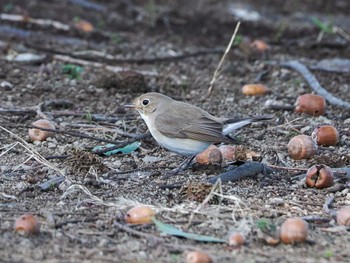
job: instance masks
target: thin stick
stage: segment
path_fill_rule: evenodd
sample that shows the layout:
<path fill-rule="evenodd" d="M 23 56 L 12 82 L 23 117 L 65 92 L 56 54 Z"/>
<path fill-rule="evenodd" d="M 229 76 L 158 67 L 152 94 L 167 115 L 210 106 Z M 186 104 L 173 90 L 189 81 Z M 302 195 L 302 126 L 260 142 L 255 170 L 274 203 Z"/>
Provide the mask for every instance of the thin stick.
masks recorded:
<path fill-rule="evenodd" d="M 309 169 L 305 168 L 301 168 L 289 167 L 285 167 L 273 165 L 270 164 L 268 165 L 267 166 L 274 169 L 286 170 L 297 171 L 303 171 L 305 172 Z"/>
<path fill-rule="evenodd" d="M 95 68 L 101 68 L 109 71 L 115 73 L 130 70 L 130 68 L 108 65 L 102 63 L 89 61 L 87 60 L 78 59 L 65 55 L 61 55 L 57 54 L 53 56 L 53 59 L 69 63 L 78 64 L 78 65 L 94 67 Z M 143 75 L 154 76 L 158 76 L 158 72 L 154 71 L 136 70 L 131 70 L 134 71 Z"/>
<path fill-rule="evenodd" d="M 321 85 L 314 75 L 309 71 L 307 67 L 300 62 L 295 60 L 291 60 L 293 61 L 279 62 L 281 63 L 272 62 L 268 62 L 268 64 L 278 65 L 282 67 L 289 68 L 293 69 L 300 73 L 303 77 L 309 84 L 312 89 L 318 94 L 324 97 L 330 104 L 344 108 L 349 109 L 350 109 L 350 103 L 334 96 L 324 88 Z"/>
<path fill-rule="evenodd" d="M 210 96 L 212 92 L 214 84 L 216 80 L 217 79 L 220 72 L 220 70 L 225 59 L 230 49 L 231 49 L 232 45 L 237 33 L 240 26 L 241 21 L 238 21 L 234 32 L 228 45 L 217 67 L 214 73 L 212 80 L 210 81 L 210 85 L 208 91 L 208 96 Z"/>
<path fill-rule="evenodd" d="M 152 241 L 156 243 L 163 243 L 164 241 L 163 239 L 154 235 L 146 233 L 133 229 L 129 226 L 125 224 L 122 224 L 116 221 L 116 220 L 113 222 L 113 226 L 118 227 L 119 229 L 124 231 L 134 236 L 135 236 L 147 239 L 148 241 Z"/>

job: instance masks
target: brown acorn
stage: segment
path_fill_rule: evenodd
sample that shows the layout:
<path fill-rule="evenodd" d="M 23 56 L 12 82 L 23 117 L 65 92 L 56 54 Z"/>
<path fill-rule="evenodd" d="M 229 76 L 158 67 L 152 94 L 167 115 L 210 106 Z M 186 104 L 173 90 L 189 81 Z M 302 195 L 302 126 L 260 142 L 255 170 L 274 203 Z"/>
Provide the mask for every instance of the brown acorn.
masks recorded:
<path fill-rule="evenodd" d="M 307 172 L 306 180 L 306 184 L 310 187 L 314 187 L 320 189 L 331 187 L 334 183 L 334 178 L 332 169 L 328 166 L 324 165 L 320 164 L 322 165 L 315 165 L 309 168 Z"/>
<path fill-rule="evenodd" d="M 40 234 L 39 233 L 40 231 L 40 225 L 36 217 L 30 214 L 24 214 L 17 218 L 15 222 L 14 227 L 15 232 L 19 233 L 19 234 L 27 236 Z"/>
<path fill-rule="evenodd" d="M 306 222 L 303 219 L 299 218 L 289 218 L 285 220 L 285 221 L 281 226 L 280 234 L 280 238 L 284 244 L 292 244 L 305 242 L 307 238 L 308 232 L 308 226 Z"/>
<path fill-rule="evenodd" d="M 222 155 L 223 159 L 230 161 L 232 161 L 236 159 L 236 153 L 235 155 L 236 149 L 234 146 L 228 145 L 221 145 L 220 144 L 219 149 Z"/>
<path fill-rule="evenodd" d="M 148 206 L 142 205 L 138 206 L 137 206 L 129 210 L 125 216 L 125 221 L 130 224 L 147 224 L 152 222 L 152 217 L 155 216 L 155 213 L 153 209 Z"/>
<path fill-rule="evenodd" d="M 291 158 L 295 160 L 308 159 L 312 157 L 312 156 L 316 154 L 318 148 L 316 144 L 312 139 L 310 136 L 304 135 L 297 135 L 290 140 L 288 144 L 288 152 Z"/>
<path fill-rule="evenodd" d="M 296 101 L 296 104 L 295 111 L 301 113 L 305 113 L 313 116 L 317 116 L 324 115 L 325 113 L 326 107 L 326 103 L 325 99 L 321 96 L 313 94 L 306 94 L 299 96 Z"/>
<path fill-rule="evenodd" d="M 315 129 L 314 130 L 311 135 L 312 139 L 319 145 L 328 146 L 332 146 L 336 145 L 339 141 L 339 133 L 335 127 L 330 125 L 322 125 L 324 126 L 320 126 Z"/>
<path fill-rule="evenodd" d="M 347 207 L 344 207 L 340 210 L 337 213 L 337 222 L 339 225 L 350 226 L 350 206 L 345 206 Z"/>
<path fill-rule="evenodd" d="M 222 156 L 221 152 L 217 146 L 213 145 L 210 146 L 202 152 L 196 155 L 196 161 L 197 163 L 202 165 L 217 164 L 221 164 L 222 160 Z"/>
<path fill-rule="evenodd" d="M 263 52 L 264 52 L 270 49 L 270 47 L 266 42 L 262 40 L 257 39 L 251 42 L 253 43 L 250 44 L 250 48 L 251 47 L 258 51 Z"/>
<path fill-rule="evenodd" d="M 243 245 L 244 245 L 245 241 L 245 238 L 243 234 L 239 233 L 231 233 L 228 238 L 228 242 L 230 246 L 239 247 Z"/>
<path fill-rule="evenodd" d="M 28 134 L 31 141 L 45 141 L 48 137 L 52 137 L 56 134 L 54 132 L 50 131 L 46 131 L 35 128 L 31 128 L 28 130 Z M 49 129 L 55 129 L 55 123 L 46 119 L 40 119 L 32 123 L 33 126 L 36 126 L 40 128 Z"/>
<path fill-rule="evenodd" d="M 259 84 L 247 84 L 242 87 L 242 93 L 245 95 L 262 95 L 266 94 L 269 90 L 268 89 L 265 85 Z"/>
<path fill-rule="evenodd" d="M 195 251 L 190 251 L 186 253 L 186 258 L 185 262 L 188 263 L 211 263 L 213 262 L 211 257 L 205 252 L 197 250 Z"/>

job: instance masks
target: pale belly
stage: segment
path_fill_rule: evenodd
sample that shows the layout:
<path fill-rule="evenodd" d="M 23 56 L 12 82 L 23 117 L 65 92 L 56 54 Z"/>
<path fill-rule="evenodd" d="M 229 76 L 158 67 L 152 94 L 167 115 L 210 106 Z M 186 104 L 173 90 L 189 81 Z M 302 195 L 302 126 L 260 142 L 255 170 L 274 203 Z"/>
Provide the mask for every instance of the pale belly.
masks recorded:
<path fill-rule="evenodd" d="M 207 148 L 211 144 L 210 142 L 206 142 L 189 139 L 178 138 L 174 138 L 168 137 L 164 135 L 157 130 L 153 128 L 153 125 L 149 125 L 149 119 L 141 114 L 141 116 L 144 120 L 146 123 L 148 127 L 150 132 L 155 140 L 163 147 L 169 150 L 179 154 L 188 156 L 197 154 L 201 152 Z"/>
<path fill-rule="evenodd" d="M 211 143 L 207 142 L 203 142 L 189 139 L 173 138 L 167 137 L 161 134 L 155 135 L 155 131 L 151 132 L 152 135 L 159 144 L 163 147 L 169 150 L 177 153 L 183 155 L 194 155 L 199 153 L 206 149 Z"/>

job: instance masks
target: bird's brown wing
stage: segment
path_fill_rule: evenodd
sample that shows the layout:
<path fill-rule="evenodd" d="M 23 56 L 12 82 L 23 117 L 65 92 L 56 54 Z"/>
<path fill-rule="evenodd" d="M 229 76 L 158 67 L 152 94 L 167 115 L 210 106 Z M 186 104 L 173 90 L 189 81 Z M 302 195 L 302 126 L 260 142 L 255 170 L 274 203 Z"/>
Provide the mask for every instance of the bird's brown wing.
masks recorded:
<path fill-rule="evenodd" d="M 188 107 L 184 107 L 181 111 L 177 111 L 171 108 L 167 113 L 159 114 L 155 119 L 155 125 L 158 130 L 165 135 L 172 138 L 180 138 L 211 142 L 218 142 L 225 141 L 228 139 L 222 134 L 223 124 L 215 119 L 216 118 L 197 108 L 195 110 Z"/>

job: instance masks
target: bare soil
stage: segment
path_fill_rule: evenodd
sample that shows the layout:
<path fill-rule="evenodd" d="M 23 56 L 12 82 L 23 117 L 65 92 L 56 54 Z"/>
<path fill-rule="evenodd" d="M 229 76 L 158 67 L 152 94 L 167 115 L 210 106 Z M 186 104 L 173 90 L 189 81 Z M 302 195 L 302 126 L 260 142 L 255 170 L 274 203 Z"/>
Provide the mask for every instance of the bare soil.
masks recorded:
<path fill-rule="evenodd" d="M 161 148 L 149 137 L 140 141 L 142 145 L 130 154 L 99 156 L 92 153 L 92 148 L 107 143 L 76 135 L 83 134 L 96 138 L 122 143 L 147 132 L 147 127 L 135 112 L 122 108 L 136 97 L 148 91 L 155 91 L 201 107 L 215 115 L 228 117 L 239 116 L 274 115 L 273 119 L 243 128 L 236 135 L 244 148 L 259 155 L 258 161 L 269 165 L 306 169 L 315 164 L 324 164 L 334 168 L 348 167 L 350 163 L 350 110 L 328 104 L 326 115 L 317 117 L 286 110 L 273 110 L 264 103 L 269 99 L 293 106 L 299 95 L 313 92 L 303 77 L 293 70 L 265 62 L 297 60 L 310 67 L 323 59 L 350 58 L 349 39 L 336 33 L 323 32 L 311 20 L 312 16 L 350 32 L 349 1 L 262 1 L 167 1 L 28 1 L 0 1 L 1 13 L 23 15 L 19 22 L 0 18 L 0 127 L 0 157 L 0 256 L 2 262 L 185 262 L 185 252 L 196 249 L 205 251 L 217 262 L 350 262 L 349 228 L 339 226 L 334 217 L 323 208 L 327 199 L 334 198 L 331 208 L 336 211 L 350 203 L 349 182 L 346 177 L 337 177 L 333 187 L 320 190 L 306 187 L 303 179 L 294 179 L 302 170 L 275 169 L 273 174 L 262 173 L 239 181 L 221 183 L 221 198 L 215 196 L 201 205 L 212 188 L 205 181 L 227 170 L 228 163 L 218 166 L 194 166 L 180 174 L 168 177 L 167 173 L 184 161 L 182 157 Z M 202 242 L 163 234 L 152 224 L 123 226 L 125 212 L 138 204 L 150 205 L 157 213 L 156 219 L 189 232 L 226 239 L 231 232 L 242 232 L 246 237 L 246 245 L 233 248 L 225 243 Z M 335 125 L 340 134 L 340 141 L 335 147 L 320 147 L 317 154 L 309 160 L 292 160 L 287 153 L 287 143 L 296 134 L 310 135 L 314 128 L 323 124 Z M 302 217 L 309 222 L 308 242 L 294 245 L 278 244 L 274 246 L 267 244 L 259 223 L 268 222 L 277 228 L 289 217 Z M 350 72 L 328 72 L 316 70 L 312 73 L 328 91 L 350 103 Z M 59 130 L 76 134 L 59 133 L 40 144 L 29 142 L 27 126 L 44 115 L 55 122 Z M 13 232 L 14 219 L 25 213 L 35 214 L 41 223 L 41 233 L 36 236 L 25 237 Z M 225 61 L 210 98 L 206 95 L 209 83 L 239 19 L 243 21 L 238 35 L 241 43 L 234 45 Z M 266 85 L 271 92 L 262 96 L 246 96 L 241 93 L 242 85 L 257 82 Z M 44 55 L 37 61 L 15 61 L 13 53 Z M 45 19 L 69 25 L 69 29 L 33 23 L 31 19 Z M 270 45 L 267 51 L 258 51 L 249 44 L 258 39 Z M 255 20 L 241 19 L 235 12 L 240 8 L 249 10 Z M 42 190 L 41 184 L 63 175 L 64 181 Z M 83 20 L 89 21 L 93 26 L 93 32 L 86 32 L 75 25 Z M 120 66 L 123 71 L 111 72 Z"/>

